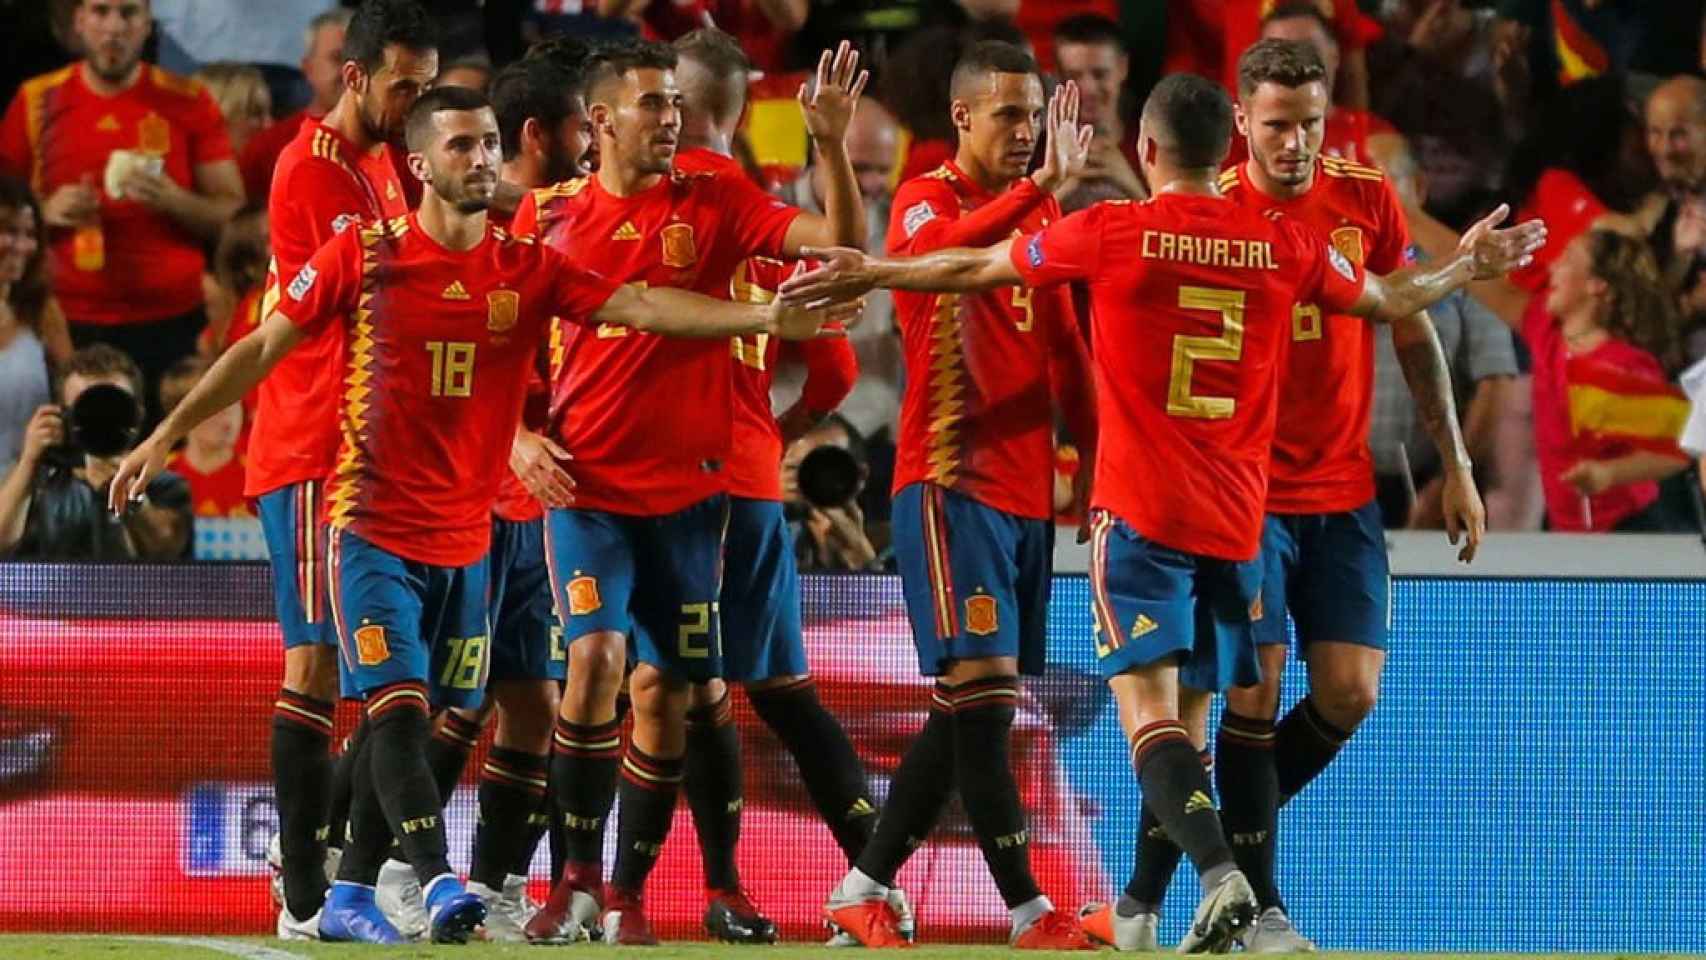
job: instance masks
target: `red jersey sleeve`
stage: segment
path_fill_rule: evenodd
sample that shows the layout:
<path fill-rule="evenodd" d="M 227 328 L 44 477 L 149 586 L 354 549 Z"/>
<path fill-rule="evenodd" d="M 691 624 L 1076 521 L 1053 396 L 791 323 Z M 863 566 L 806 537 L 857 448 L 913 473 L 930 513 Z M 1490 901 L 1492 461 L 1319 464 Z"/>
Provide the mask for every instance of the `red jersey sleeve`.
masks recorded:
<path fill-rule="evenodd" d="M 1029 214 L 1047 201 L 1048 195 L 1025 176 L 1009 190 L 973 211 L 962 215 L 958 195 L 945 182 L 937 179 L 919 179 L 903 185 L 894 198 L 887 245 L 890 254 L 916 255 L 950 247 L 985 246 L 996 243 L 1018 229 Z"/>
<path fill-rule="evenodd" d="M 1277 224 L 1299 266 L 1295 275 L 1300 279 L 1294 297 L 1298 302 L 1318 304 L 1327 314 L 1347 314 L 1363 293 L 1365 282 L 1364 269 L 1341 253 L 1316 231 L 1295 220 L 1282 220 Z"/>
<path fill-rule="evenodd" d="M 787 255 L 784 244 L 788 229 L 803 210 L 787 204 L 766 193 L 743 174 L 718 174 L 715 179 L 719 187 L 716 201 L 729 213 L 732 236 L 728 239 L 749 255 L 783 258 Z"/>
<path fill-rule="evenodd" d="M 1068 216 L 1035 233 L 1014 239 L 1010 252 L 1011 261 L 1026 286 L 1039 287 L 1066 281 L 1089 279 L 1099 271 L 1103 228 L 1108 206 L 1100 203 Z"/>
<path fill-rule="evenodd" d="M 835 410 L 853 389 L 859 373 L 857 357 L 851 343 L 844 337 L 800 341 L 798 347 L 807 371 L 800 398 L 807 409 L 820 414 L 826 414 Z"/>
<path fill-rule="evenodd" d="M 566 256 L 551 248 L 541 246 L 546 268 L 552 273 L 553 281 L 551 296 L 553 314 L 563 322 L 584 326 L 595 325 L 594 317 L 621 285 L 585 269 Z"/>
<path fill-rule="evenodd" d="M 320 248 L 309 261 L 285 286 L 275 309 L 306 334 L 312 336 L 354 311 L 358 304 L 362 277 L 362 249 L 359 229 L 344 231 Z"/>
<path fill-rule="evenodd" d="M 1384 276 L 1410 263 L 1409 251 L 1412 243 L 1406 217 L 1402 205 L 1390 180 L 1383 180 L 1377 184 L 1368 184 L 1373 187 L 1376 218 L 1379 225 L 1379 233 L 1365 263 L 1366 270 Z"/>
<path fill-rule="evenodd" d="M 199 89 L 195 103 L 185 116 L 191 155 L 192 164 L 196 166 L 234 159 L 235 154 L 230 141 L 228 132 L 219 108 L 207 90 Z"/>
<path fill-rule="evenodd" d="M 329 160 L 313 159 L 296 164 L 290 171 L 286 181 L 274 183 L 273 193 L 286 202 L 308 210 L 307 216 L 272 216 L 269 221 L 275 234 L 274 251 L 316 251 L 349 227 L 361 225 L 359 212 L 367 208 L 368 201 L 360 185 L 345 171 Z M 293 269 L 297 266 L 287 256 L 279 258 L 285 270 Z"/>
<path fill-rule="evenodd" d="M 22 179 L 28 178 L 32 168 L 31 147 L 28 139 L 27 120 L 27 98 L 29 87 L 24 87 L 19 90 L 10 103 L 0 124 L 0 172 Z"/>
<path fill-rule="evenodd" d="M 525 193 L 510 222 L 508 230 L 512 236 L 526 236 L 537 233 L 538 219 L 538 201 L 536 192 L 530 190 Z"/>

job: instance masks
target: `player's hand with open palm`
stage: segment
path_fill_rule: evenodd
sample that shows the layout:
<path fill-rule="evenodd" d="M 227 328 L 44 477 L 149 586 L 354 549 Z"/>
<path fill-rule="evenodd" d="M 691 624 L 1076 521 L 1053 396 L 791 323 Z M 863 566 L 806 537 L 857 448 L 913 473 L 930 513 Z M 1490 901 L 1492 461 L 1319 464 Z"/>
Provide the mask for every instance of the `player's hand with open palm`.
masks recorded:
<path fill-rule="evenodd" d="M 815 305 L 854 300 L 876 288 L 875 277 L 869 267 L 867 254 L 857 249 L 848 247 L 808 248 L 800 250 L 800 258 L 820 260 L 819 266 L 803 273 L 798 273 L 783 282 L 779 293 L 785 298 Z"/>
<path fill-rule="evenodd" d="M 849 327 L 856 325 L 862 315 L 865 303 L 857 297 L 839 298 L 826 302 L 821 301 L 810 302 L 800 297 L 780 296 L 771 302 L 770 332 L 784 340 L 808 340 L 823 337 L 844 337 Z"/>
<path fill-rule="evenodd" d="M 797 96 L 808 131 L 817 144 L 838 143 L 843 140 L 869 77 L 867 71 L 858 70 L 859 54 L 845 39 L 833 53 L 826 49 L 821 55 L 814 82 L 801 84 Z"/>
<path fill-rule="evenodd" d="M 1505 229 L 1498 228 L 1510 215 L 1509 204 L 1501 204 L 1498 208 L 1472 226 L 1460 240 L 1457 254 L 1471 258 L 1474 279 L 1483 281 L 1497 279 L 1516 269 L 1530 264 L 1534 256 L 1546 243 L 1547 231 L 1544 222 L 1537 219 L 1527 221 Z"/>
<path fill-rule="evenodd" d="M 1485 535 L 1486 525 L 1485 508 L 1470 468 L 1446 470 L 1441 496 L 1441 507 L 1449 542 L 1456 546 L 1461 538 L 1465 541 L 1458 555 L 1459 562 L 1467 564 L 1472 562 Z"/>
<path fill-rule="evenodd" d="M 571 455 L 547 436 L 522 428 L 517 430 L 510 453 L 509 467 L 528 492 L 547 507 L 562 508 L 570 506 L 574 501 L 573 490 L 576 485 L 563 463 L 572 459 Z"/>
<path fill-rule="evenodd" d="M 124 457 L 108 485 L 108 508 L 114 516 L 124 516 L 130 501 L 140 501 L 152 480 L 162 471 L 171 451 L 171 444 L 156 431 Z"/>
<path fill-rule="evenodd" d="M 1057 191 L 1069 181 L 1084 173 L 1088 162 L 1094 130 L 1091 126 L 1079 124 L 1080 93 L 1075 83 L 1068 81 L 1056 88 L 1047 105 L 1045 122 L 1046 142 L 1042 165 L 1031 175 L 1037 186 L 1046 192 Z"/>

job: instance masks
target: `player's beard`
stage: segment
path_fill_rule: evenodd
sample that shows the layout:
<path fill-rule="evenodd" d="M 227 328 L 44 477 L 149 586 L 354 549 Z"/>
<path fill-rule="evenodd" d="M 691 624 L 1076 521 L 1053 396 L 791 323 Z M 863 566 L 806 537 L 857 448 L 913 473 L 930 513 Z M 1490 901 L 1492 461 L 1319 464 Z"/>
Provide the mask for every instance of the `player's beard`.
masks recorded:
<path fill-rule="evenodd" d="M 545 158 L 545 175 L 547 182 L 555 183 L 565 181 L 581 175 L 585 170 L 581 158 L 572 155 L 560 141 L 552 140 Z"/>
<path fill-rule="evenodd" d="M 87 61 L 97 77 L 105 83 L 116 86 L 128 80 L 140 61 L 140 51 L 127 51 L 121 58 L 105 63 L 100 59 L 92 57 Z"/>

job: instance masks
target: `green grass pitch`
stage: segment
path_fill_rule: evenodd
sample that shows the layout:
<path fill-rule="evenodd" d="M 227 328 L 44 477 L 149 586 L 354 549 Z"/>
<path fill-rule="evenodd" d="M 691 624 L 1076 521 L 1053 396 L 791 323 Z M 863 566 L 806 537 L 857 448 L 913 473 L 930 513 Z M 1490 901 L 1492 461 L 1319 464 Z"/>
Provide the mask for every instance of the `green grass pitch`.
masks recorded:
<path fill-rule="evenodd" d="M 529 958 L 535 960 L 561 956 L 569 960 L 590 954 L 606 954 L 613 949 L 593 944 L 564 947 L 481 944 L 462 946 L 417 945 L 385 948 L 357 945 L 286 944 L 263 938 L 208 937 L 0 936 L 0 958 L 7 960 L 281 960 L 406 960 Z M 670 944 L 651 949 L 629 948 L 622 952 L 639 960 L 708 960 L 737 956 L 754 960 L 830 960 L 857 955 L 816 946 L 741 947 L 696 943 Z M 1475 960 L 1542 960 L 1544 954 L 1379 954 L 1327 953 L 1315 955 L 1323 960 Z M 908 952 L 913 960 L 962 960 L 1017 956 L 1016 952 L 997 946 L 926 946 Z M 1608 960 L 1615 955 L 1571 954 L 1568 960 Z M 1026 957 L 1068 957 L 1067 953 L 1030 954 Z M 1664 954 L 1639 954 L 1639 960 L 1659 960 Z"/>

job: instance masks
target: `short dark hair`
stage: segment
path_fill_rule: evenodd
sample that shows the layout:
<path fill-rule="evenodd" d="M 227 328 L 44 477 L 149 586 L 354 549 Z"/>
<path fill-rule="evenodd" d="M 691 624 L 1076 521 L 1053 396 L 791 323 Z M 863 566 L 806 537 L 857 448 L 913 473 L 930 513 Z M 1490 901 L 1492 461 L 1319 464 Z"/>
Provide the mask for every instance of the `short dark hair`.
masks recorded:
<path fill-rule="evenodd" d="M 641 69 L 673 70 L 678 64 L 677 52 L 666 44 L 640 40 L 624 40 L 599 45 L 588 58 L 585 67 L 585 86 L 589 99 L 607 83 L 618 80 L 630 72 Z"/>
<path fill-rule="evenodd" d="M 109 344 L 95 343 L 78 350 L 68 359 L 60 372 L 59 382 L 56 386 L 56 397 L 70 376 L 78 375 L 88 378 L 109 377 L 115 375 L 123 376 L 129 381 L 132 394 L 139 400 L 143 399 L 144 379 L 138 364 L 129 354 Z"/>
<path fill-rule="evenodd" d="M 581 93 L 579 75 L 571 75 L 551 59 L 530 56 L 511 63 L 498 73 L 490 85 L 490 100 L 497 119 L 505 157 L 519 156 L 521 132 L 526 121 L 531 118 L 554 131 L 570 116 L 573 102 Z"/>
<path fill-rule="evenodd" d="M 1124 52 L 1122 40 L 1118 25 L 1113 21 L 1098 14 L 1083 14 L 1063 19 L 1054 27 L 1052 38 L 1056 46 L 1063 44 L 1100 45 L 1112 46 Z"/>
<path fill-rule="evenodd" d="M 577 83 L 582 80 L 588 60 L 594 50 L 593 46 L 580 38 L 569 34 L 557 34 L 537 41 L 529 47 L 524 55 L 524 59 L 540 59 L 551 63 L 560 69 L 575 76 Z"/>
<path fill-rule="evenodd" d="M 1277 39 L 1267 39 L 1256 42 L 1242 54 L 1238 63 L 1239 96 L 1248 99 L 1262 83 L 1272 83 L 1294 89 L 1316 82 L 1326 84 L 1328 80 L 1326 68 L 1315 48 L 1307 43 Z"/>
<path fill-rule="evenodd" d="M 676 39 L 672 45 L 680 60 L 691 60 L 703 67 L 710 75 L 710 83 L 696 84 L 693 90 L 683 85 L 683 93 L 693 107 L 710 115 L 714 123 L 734 122 L 745 105 L 752 64 L 734 37 L 714 26 L 694 30 Z"/>
<path fill-rule="evenodd" d="M 1313 19 L 1334 43 L 1338 42 L 1335 28 L 1333 23 L 1312 0 L 1286 0 L 1277 5 L 1261 19 L 1260 25 L 1264 28 L 1273 22 L 1295 19 Z"/>
<path fill-rule="evenodd" d="M 1038 70 L 1036 62 L 1025 50 L 1015 44 L 998 40 L 983 40 L 972 44 L 962 54 L 954 69 L 950 84 L 950 95 L 957 98 L 973 83 L 985 76 L 996 73 L 1037 74 Z"/>
<path fill-rule="evenodd" d="M 383 66 L 385 48 L 395 45 L 414 51 L 437 50 L 438 33 L 435 23 L 416 0 L 364 0 L 350 19 L 342 50 L 344 61 L 354 60 L 371 74 Z"/>
<path fill-rule="evenodd" d="M 1143 115 L 1151 130 L 1173 154 L 1176 162 L 1184 168 L 1219 168 L 1230 146 L 1233 123 L 1232 104 L 1220 85 L 1198 75 L 1181 73 L 1167 76 L 1154 87 L 1146 103 Z"/>
<path fill-rule="evenodd" d="M 474 89 L 456 86 L 443 86 L 430 89 L 420 97 L 409 111 L 406 121 L 406 143 L 410 152 L 422 152 L 427 145 L 424 141 L 430 136 L 432 129 L 432 117 L 439 112 L 454 111 L 471 111 L 491 108 L 491 101 L 482 93 Z"/>

